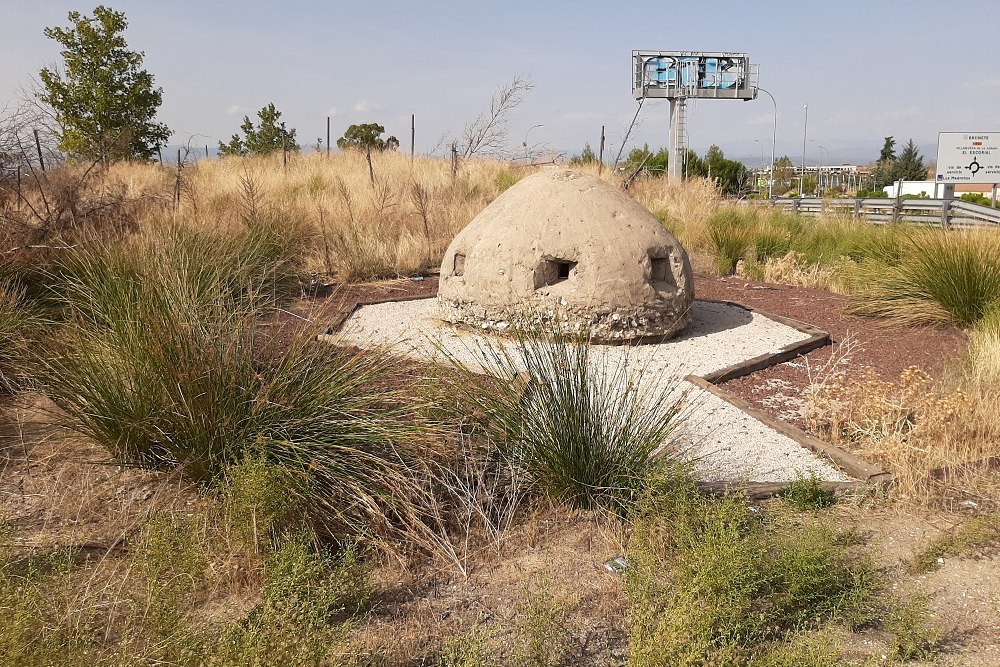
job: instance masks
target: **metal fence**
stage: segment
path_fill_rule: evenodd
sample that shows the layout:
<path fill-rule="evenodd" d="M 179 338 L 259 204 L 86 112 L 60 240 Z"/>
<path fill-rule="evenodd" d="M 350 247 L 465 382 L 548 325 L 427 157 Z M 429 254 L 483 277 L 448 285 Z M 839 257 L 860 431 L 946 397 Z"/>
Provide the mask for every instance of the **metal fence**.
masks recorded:
<path fill-rule="evenodd" d="M 957 200 L 929 199 L 903 199 L 869 198 L 865 199 L 775 198 L 770 201 L 774 206 L 804 215 L 817 216 L 831 214 L 864 219 L 875 224 L 903 223 L 940 226 L 950 228 L 1000 228 L 1000 209 L 992 208 Z"/>

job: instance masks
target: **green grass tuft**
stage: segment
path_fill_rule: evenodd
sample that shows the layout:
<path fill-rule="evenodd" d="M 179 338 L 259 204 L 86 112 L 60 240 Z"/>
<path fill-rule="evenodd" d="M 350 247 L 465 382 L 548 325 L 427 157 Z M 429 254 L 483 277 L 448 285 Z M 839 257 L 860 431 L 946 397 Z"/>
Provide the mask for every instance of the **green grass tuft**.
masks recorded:
<path fill-rule="evenodd" d="M 549 330 L 536 337 L 521 335 L 509 348 L 497 343 L 479 350 L 482 365 L 488 375 L 485 380 L 455 362 L 460 374 L 454 388 L 463 399 L 461 408 L 482 416 L 482 429 L 490 447 L 522 470 L 537 492 L 577 507 L 628 507 L 653 469 L 676 464 L 679 447 L 675 432 L 686 416 L 687 399 L 678 382 L 653 391 L 641 369 L 631 362 L 626 348 L 610 348 L 614 353 L 625 351 L 621 361 L 611 360 L 606 347 L 592 345 L 586 341 Z"/>
<path fill-rule="evenodd" d="M 910 235 L 902 246 L 902 258 L 896 267 L 878 263 L 866 268 L 864 284 L 852 306 L 852 313 L 874 317 L 890 317 L 899 322 L 913 325 L 947 323 L 962 327 L 972 327 L 1000 302 L 1000 236 L 993 232 L 951 231 L 926 231 Z"/>

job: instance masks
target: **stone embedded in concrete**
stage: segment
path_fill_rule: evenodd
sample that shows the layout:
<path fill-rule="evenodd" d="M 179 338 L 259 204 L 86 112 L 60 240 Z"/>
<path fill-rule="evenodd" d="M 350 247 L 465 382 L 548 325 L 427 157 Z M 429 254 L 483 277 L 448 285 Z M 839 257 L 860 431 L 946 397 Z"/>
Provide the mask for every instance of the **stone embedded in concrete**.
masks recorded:
<path fill-rule="evenodd" d="M 549 168 L 527 177 L 503 193 L 458 234 L 449 247 L 442 262 L 438 298 L 441 318 L 449 322 L 500 332 L 510 329 L 526 330 L 552 321 L 565 329 L 586 330 L 597 342 L 630 341 L 671 336 L 688 324 L 694 294 L 692 273 L 686 251 L 651 213 L 618 188 L 598 178 L 563 168 Z"/>

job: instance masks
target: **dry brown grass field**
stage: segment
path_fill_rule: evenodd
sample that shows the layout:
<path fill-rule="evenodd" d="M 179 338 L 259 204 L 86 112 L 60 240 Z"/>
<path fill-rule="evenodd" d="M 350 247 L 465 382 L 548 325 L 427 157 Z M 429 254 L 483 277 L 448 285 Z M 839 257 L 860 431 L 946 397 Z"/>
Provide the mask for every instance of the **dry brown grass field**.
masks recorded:
<path fill-rule="evenodd" d="M 845 292 L 872 328 L 888 320 L 958 328 L 967 342 L 938 378 L 914 368 L 895 379 L 849 364 L 849 349 L 810 376 L 808 417 L 813 433 L 883 466 L 893 483 L 833 500 L 805 479 L 785 496 L 761 502 L 701 496 L 683 469 L 637 469 L 641 489 L 586 509 L 545 487 L 537 471 L 513 461 L 485 435 L 487 420 L 456 391 L 454 371 L 400 362 L 388 353 L 319 349 L 311 340 L 352 289 L 408 293 L 417 275 L 431 279 L 451 238 L 498 195 L 538 167 L 486 160 L 463 161 L 453 175 L 450 162 L 389 152 L 366 158 L 362 153 L 214 160 L 175 166 L 117 163 L 105 171 L 71 164 L 29 181 L 20 200 L 0 183 L 0 242 L 5 243 L 0 305 L 0 665 L 736 665 L 1000 665 L 1000 484 L 1000 266 L 990 258 L 996 237 L 868 227 L 850 220 L 805 221 L 721 199 L 712 182 L 637 178 L 628 189 L 688 246 L 698 272 Z M 624 554 L 626 572 L 609 572 L 604 563 Z"/>

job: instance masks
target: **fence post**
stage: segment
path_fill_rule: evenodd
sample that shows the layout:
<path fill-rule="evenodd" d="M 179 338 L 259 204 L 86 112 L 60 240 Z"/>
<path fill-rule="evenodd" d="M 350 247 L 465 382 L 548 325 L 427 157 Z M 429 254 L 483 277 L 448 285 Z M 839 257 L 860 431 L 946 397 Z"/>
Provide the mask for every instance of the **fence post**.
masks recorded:
<path fill-rule="evenodd" d="M 415 153 L 415 114 L 411 114 L 411 162 L 413 161 Z"/>
<path fill-rule="evenodd" d="M 328 159 L 330 155 L 331 123 L 331 117 L 327 115 L 326 124 L 326 155 Z"/>
<path fill-rule="evenodd" d="M 941 225 L 944 229 L 950 227 L 951 207 L 952 200 L 954 199 L 954 184 L 945 184 L 942 199 L 942 204 Z"/>
<path fill-rule="evenodd" d="M 457 164 L 458 160 L 457 149 L 457 145 L 454 141 L 451 148 L 451 158 L 452 176 L 453 182 L 457 175 Z"/>
<path fill-rule="evenodd" d="M 601 174 L 603 170 L 603 159 L 605 144 L 605 127 L 606 126 L 602 125 L 601 130 L 600 140 L 599 157 L 599 174 Z"/>
<path fill-rule="evenodd" d="M 177 168 L 175 180 L 174 205 L 175 214 L 179 208 L 181 193 L 181 170 L 182 166 L 181 159 L 181 150 L 177 149 Z"/>
<path fill-rule="evenodd" d="M 42 172 L 45 173 L 46 169 L 43 158 L 39 135 L 38 129 L 33 129 L 33 131 L 40 167 Z"/>
<path fill-rule="evenodd" d="M 861 199 L 855 199 L 853 209 L 853 218 L 856 219 L 860 216 L 861 206 L 862 201 Z"/>

